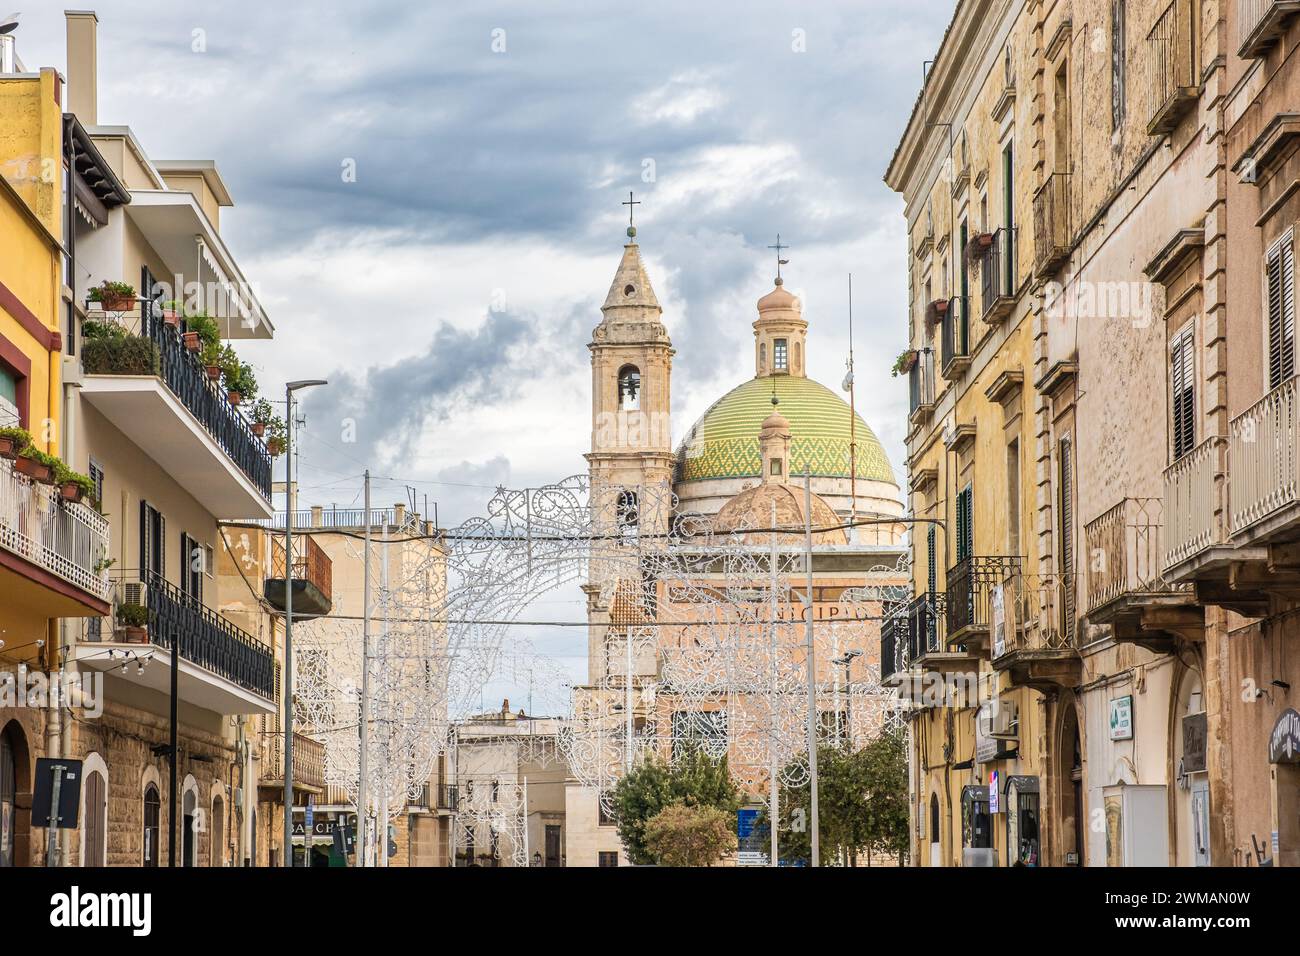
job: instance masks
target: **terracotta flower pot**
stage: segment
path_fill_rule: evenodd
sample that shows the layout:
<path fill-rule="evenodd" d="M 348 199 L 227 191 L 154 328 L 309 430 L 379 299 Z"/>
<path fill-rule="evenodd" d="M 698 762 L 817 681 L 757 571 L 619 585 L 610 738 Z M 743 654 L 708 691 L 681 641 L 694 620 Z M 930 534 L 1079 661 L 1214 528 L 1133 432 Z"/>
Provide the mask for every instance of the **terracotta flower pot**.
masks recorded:
<path fill-rule="evenodd" d="M 273 457 L 277 457 L 283 453 L 284 449 L 283 440 L 276 438 L 271 438 L 266 443 L 267 450 Z"/>
<path fill-rule="evenodd" d="M 84 497 L 84 488 L 79 483 L 71 481 L 65 481 L 60 486 L 60 493 L 62 498 L 66 501 L 74 503 L 78 503 L 82 501 Z"/>
<path fill-rule="evenodd" d="M 228 392 L 228 400 L 232 406 L 238 406 L 242 401 L 242 393 L 232 390 Z"/>
<path fill-rule="evenodd" d="M 179 314 L 175 310 L 165 309 L 162 312 L 163 321 L 168 325 L 174 327 L 178 327 L 180 322 Z"/>
<path fill-rule="evenodd" d="M 11 460 L 17 459 L 19 450 L 18 444 L 14 439 L 10 438 L 0 437 L 0 458 Z"/>
<path fill-rule="evenodd" d="M 15 461 L 15 469 L 20 473 L 40 483 L 52 483 L 52 468 L 29 457 L 19 456 Z"/>
<path fill-rule="evenodd" d="M 105 311 L 114 312 L 129 312 L 135 307 L 135 301 L 134 297 L 126 296 L 108 296 L 101 299 L 101 305 Z"/>
<path fill-rule="evenodd" d="M 147 627 L 119 625 L 116 629 L 123 642 L 133 644 L 147 644 L 149 641 Z"/>
<path fill-rule="evenodd" d="M 253 432 L 257 437 L 262 438 L 265 432 L 266 424 L 262 422 L 252 422 L 251 427 Z"/>
<path fill-rule="evenodd" d="M 199 352 L 202 346 L 197 332 L 190 332 L 188 331 L 183 333 L 183 340 L 185 348 L 191 352 Z"/>
<path fill-rule="evenodd" d="M 208 365 L 206 369 L 208 376 L 211 381 L 216 381 L 220 379 L 222 370 L 221 370 L 220 366 L 212 365 Z"/>

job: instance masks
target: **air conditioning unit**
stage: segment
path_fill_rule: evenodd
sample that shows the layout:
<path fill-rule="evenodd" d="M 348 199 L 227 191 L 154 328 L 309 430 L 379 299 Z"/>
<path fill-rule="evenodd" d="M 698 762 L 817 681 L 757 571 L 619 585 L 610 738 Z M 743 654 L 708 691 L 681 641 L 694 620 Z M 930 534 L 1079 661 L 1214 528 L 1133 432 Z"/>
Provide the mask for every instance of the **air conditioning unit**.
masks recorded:
<path fill-rule="evenodd" d="M 1015 701 L 998 699 L 983 704 L 979 712 L 980 728 L 983 735 L 992 738 L 1016 740 L 1019 734 L 1018 706 Z"/>

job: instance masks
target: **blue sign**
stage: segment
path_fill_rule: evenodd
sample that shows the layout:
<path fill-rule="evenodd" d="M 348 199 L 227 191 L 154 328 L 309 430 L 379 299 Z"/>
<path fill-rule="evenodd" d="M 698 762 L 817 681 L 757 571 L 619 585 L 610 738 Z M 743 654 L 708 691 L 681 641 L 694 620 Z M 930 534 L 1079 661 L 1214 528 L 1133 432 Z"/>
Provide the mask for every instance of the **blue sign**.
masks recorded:
<path fill-rule="evenodd" d="M 744 840 L 752 835 L 759 813 L 758 809 L 739 809 L 737 812 L 737 833 L 740 840 Z"/>

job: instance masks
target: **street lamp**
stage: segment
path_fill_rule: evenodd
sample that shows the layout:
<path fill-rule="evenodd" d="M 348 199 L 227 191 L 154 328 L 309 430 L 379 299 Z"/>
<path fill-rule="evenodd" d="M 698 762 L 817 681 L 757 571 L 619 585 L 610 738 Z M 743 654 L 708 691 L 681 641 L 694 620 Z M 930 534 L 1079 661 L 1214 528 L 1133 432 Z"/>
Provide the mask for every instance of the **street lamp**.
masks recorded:
<path fill-rule="evenodd" d="M 842 657 L 832 659 L 832 664 L 844 667 L 845 671 L 844 677 L 846 698 L 846 706 L 845 719 L 847 726 L 844 736 L 851 752 L 852 749 L 851 730 L 852 725 L 851 718 L 851 711 L 852 699 L 850 669 L 853 659 L 862 655 L 862 651 L 858 649 L 848 649 Z M 837 724 L 839 720 L 838 706 L 837 709 L 836 718 Z"/>
<path fill-rule="evenodd" d="M 297 380 L 286 383 L 286 484 L 285 559 L 286 567 L 284 672 L 283 689 L 285 722 L 284 729 L 284 827 L 283 841 L 285 866 L 293 867 L 292 836 L 293 781 L 292 766 L 293 703 L 292 688 L 293 573 L 294 569 L 292 538 L 293 513 L 292 442 L 294 423 L 294 393 L 302 389 L 329 384 L 324 380 Z M 310 863 L 304 854 L 304 866 Z"/>

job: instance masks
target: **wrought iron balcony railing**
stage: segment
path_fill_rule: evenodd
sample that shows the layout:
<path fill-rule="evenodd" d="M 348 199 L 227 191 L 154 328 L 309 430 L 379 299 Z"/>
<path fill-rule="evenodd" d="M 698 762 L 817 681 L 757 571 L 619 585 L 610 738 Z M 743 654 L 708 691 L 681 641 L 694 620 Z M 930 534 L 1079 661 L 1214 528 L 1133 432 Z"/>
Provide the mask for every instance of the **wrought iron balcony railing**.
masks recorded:
<path fill-rule="evenodd" d="M 323 790 L 325 786 L 325 745 L 310 737 L 294 732 L 292 759 L 294 785 Z M 284 754 L 283 749 L 283 733 L 268 731 L 261 734 L 262 774 L 261 782 L 264 786 L 276 783 L 283 785 Z"/>
<path fill-rule="evenodd" d="M 130 314 L 118 317 L 134 338 L 121 341 L 136 343 L 142 338 L 151 344 L 156 355 L 154 372 L 197 420 L 225 454 L 266 499 L 270 499 L 272 460 L 264 442 L 254 434 L 250 423 L 228 400 L 227 395 L 209 377 L 197 354 L 185 347 L 181 331 L 153 314 L 150 303 L 144 302 L 136 326 Z M 86 375 L 140 374 L 150 363 L 142 364 L 138 351 L 110 346 L 83 355 Z"/>
<path fill-rule="evenodd" d="M 917 358 L 909 373 L 910 416 L 915 420 L 932 409 L 935 401 L 934 376 L 934 355 L 931 349 L 926 348 L 918 351 Z"/>
<path fill-rule="evenodd" d="M 1162 530 L 1163 500 L 1156 498 L 1125 498 L 1085 525 L 1085 552 L 1087 556 L 1086 609 L 1090 613 L 1125 598 L 1133 598 L 1143 595 L 1168 594 L 1182 588 L 1165 580 L 1163 573 Z"/>
<path fill-rule="evenodd" d="M 1229 490 L 1229 534 L 1239 534 L 1300 500 L 1300 378 L 1293 378 L 1269 392 L 1260 400 L 1230 422 L 1228 458 Z"/>
<path fill-rule="evenodd" d="M 1014 231 L 1003 226 L 993 233 L 991 244 L 980 263 L 982 313 L 985 323 L 999 322 L 1008 314 L 1013 304 L 1017 283 L 1015 274 L 1014 243 Z"/>
<path fill-rule="evenodd" d="M 910 661 L 915 662 L 927 655 L 946 652 L 946 594 L 929 592 L 916 596 L 908 607 L 907 617 Z"/>
<path fill-rule="evenodd" d="M 1162 572 L 1196 556 L 1221 541 L 1216 518 L 1216 479 L 1221 469 L 1220 457 L 1224 441 L 1219 437 L 1212 435 L 1191 451 L 1166 468 L 1164 475 L 1164 492 L 1163 515 L 1165 526 Z"/>
<path fill-rule="evenodd" d="M 0 459 L 0 547 L 13 553 L 75 586 L 98 600 L 108 601 L 113 585 L 99 565 L 108 551 L 109 527 L 106 518 L 86 505 L 64 501 L 57 488 L 33 481 L 15 470 L 11 461 Z"/>
<path fill-rule="evenodd" d="M 970 364 L 969 298 L 965 296 L 957 296 L 949 300 L 948 307 L 941 318 L 941 371 L 945 378 L 952 379 L 960 376 Z"/>
<path fill-rule="evenodd" d="M 1300 0 L 1237 0 L 1238 20 L 1239 54 L 1244 58 L 1259 57 L 1273 45 L 1286 30 L 1286 21 L 1300 10 Z"/>
<path fill-rule="evenodd" d="M 1073 235 L 1071 222 L 1070 177 L 1068 173 L 1051 173 L 1037 191 L 1033 202 L 1035 252 L 1035 272 L 1040 278 L 1049 275 L 1068 258 Z"/>
<path fill-rule="evenodd" d="M 1199 92 L 1194 0 L 1172 0 L 1157 19 L 1146 38 L 1146 63 L 1149 74 L 1147 112 L 1147 130 L 1150 135 L 1163 135 L 1174 129 L 1182 116 L 1193 104 Z"/>
<path fill-rule="evenodd" d="M 292 538 L 294 555 L 293 564 L 293 580 L 305 582 L 315 587 L 328 605 L 332 599 L 332 561 L 323 549 L 309 535 L 299 535 Z M 270 578 L 282 581 L 287 579 L 284 540 L 278 535 L 272 538 L 272 565 Z"/>
<path fill-rule="evenodd" d="M 970 556 L 960 561 L 947 572 L 946 608 L 948 636 L 955 636 L 966 630 L 987 631 L 992 623 L 996 592 L 1021 574 L 1022 558 L 1018 556 Z"/>
<path fill-rule="evenodd" d="M 1076 576 L 1072 574 L 1022 574 L 1014 575 L 1002 585 L 1003 620 L 991 638 L 991 655 L 994 661 L 1017 652 L 1032 651 L 1070 651 L 1077 647 L 1078 622 L 1075 616 L 1075 598 Z"/>
<path fill-rule="evenodd" d="M 196 597 L 186 593 L 157 574 L 145 573 L 139 580 L 125 579 L 118 583 L 118 600 L 122 603 L 143 604 L 147 610 L 148 639 L 153 644 L 171 651 L 178 647 L 182 658 L 268 700 L 278 700 L 280 684 L 280 667 L 270 647 L 236 626 Z"/>
<path fill-rule="evenodd" d="M 886 682 L 906 669 L 903 653 L 906 647 L 907 631 L 906 619 L 901 612 L 902 604 L 886 608 L 881 627 L 880 668 L 882 682 Z"/>

